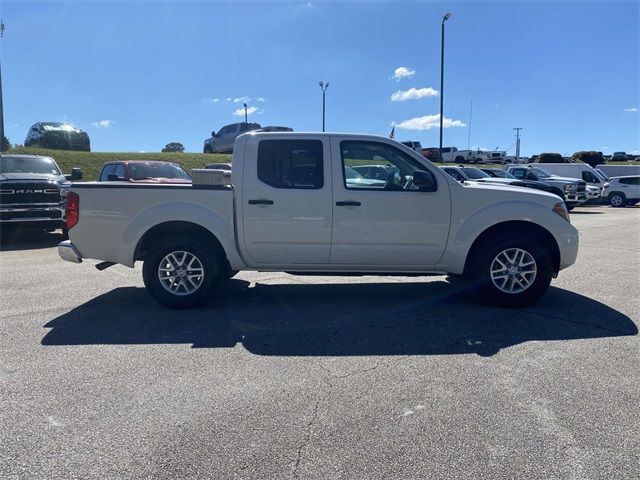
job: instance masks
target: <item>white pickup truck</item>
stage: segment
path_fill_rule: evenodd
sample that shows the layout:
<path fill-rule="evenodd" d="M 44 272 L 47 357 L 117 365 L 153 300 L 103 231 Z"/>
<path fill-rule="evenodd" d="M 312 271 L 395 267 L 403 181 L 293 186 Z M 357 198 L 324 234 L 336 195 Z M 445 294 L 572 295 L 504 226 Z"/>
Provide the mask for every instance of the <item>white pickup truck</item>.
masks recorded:
<path fill-rule="evenodd" d="M 115 263 L 133 267 L 136 261 L 143 261 L 143 279 L 149 293 L 161 304 L 175 308 L 198 306 L 212 298 L 223 282 L 240 270 L 277 271 L 308 274 L 405 275 L 448 275 L 464 277 L 482 298 L 501 306 L 524 306 L 536 300 L 546 291 L 553 276 L 576 261 L 579 238 L 563 202 L 555 195 L 519 187 L 457 182 L 419 154 L 390 139 L 364 135 L 320 133 L 251 133 L 240 136 L 235 143 L 230 181 L 212 185 L 138 185 L 116 182 L 74 184 L 68 197 L 67 218 L 70 240 L 58 245 L 62 259 L 80 264 L 83 258 L 102 260 L 101 269 Z M 372 180 L 351 173 L 354 165 L 378 163 L 392 167 L 386 181 Z"/>

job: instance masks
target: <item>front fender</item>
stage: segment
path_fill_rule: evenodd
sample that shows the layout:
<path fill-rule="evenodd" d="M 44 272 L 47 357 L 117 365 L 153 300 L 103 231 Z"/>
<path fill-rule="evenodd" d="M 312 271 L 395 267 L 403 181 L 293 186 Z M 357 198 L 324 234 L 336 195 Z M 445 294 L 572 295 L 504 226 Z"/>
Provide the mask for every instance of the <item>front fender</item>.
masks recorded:
<path fill-rule="evenodd" d="M 118 262 L 127 266 L 132 267 L 135 261 L 134 257 L 137 245 L 144 235 L 152 228 L 160 224 L 173 221 L 190 222 L 205 228 L 211 232 L 219 241 L 227 257 L 233 266 L 242 263 L 238 256 L 235 246 L 234 239 L 232 211 L 226 212 L 229 216 L 225 216 L 198 203 L 185 201 L 179 202 L 172 201 L 156 204 L 137 213 L 131 220 L 123 233 L 118 253 Z"/>
<path fill-rule="evenodd" d="M 573 233 L 574 229 L 571 224 L 557 214 L 549 207 L 526 201 L 515 201 L 511 200 L 491 204 L 464 215 L 454 215 L 454 218 L 461 218 L 458 222 L 452 225 L 448 244 L 440 266 L 442 270 L 457 274 L 462 274 L 469 251 L 475 240 L 487 229 L 499 224 L 512 221 L 519 221 L 533 223 L 549 231 L 557 242 L 565 235 Z"/>

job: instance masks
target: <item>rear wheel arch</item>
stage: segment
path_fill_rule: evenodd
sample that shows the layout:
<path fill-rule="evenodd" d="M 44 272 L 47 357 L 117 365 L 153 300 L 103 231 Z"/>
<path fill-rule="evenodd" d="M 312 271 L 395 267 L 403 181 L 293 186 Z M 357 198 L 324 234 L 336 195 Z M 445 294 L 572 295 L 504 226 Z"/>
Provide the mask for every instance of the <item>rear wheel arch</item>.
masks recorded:
<path fill-rule="evenodd" d="M 534 239 L 541 245 L 545 246 L 548 254 L 552 262 L 554 272 L 558 273 L 560 264 L 560 251 L 557 242 L 551 233 L 543 227 L 537 224 L 530 222 L 517 220 L 519 221 L 508 221 L 496 224 L 484 230 L 481 234 L 477 236 L 468 252 L 465 262 L 464 273 L 465 275 L 469 274 L 474 264 L 475 260 L 486 246 L 498 239 L 508 238 L 510 234 L 526 235 Z"/>
<path fill-rule="evenodd" d="M 221 243 L 215 235 L 208 229 L 200 225 L 191 222 L 183 221 L 169 221 L 158 224 L 146 231 L 137 243 L 134 254 L 134 261 L 139 260 L 145 260 L 153 249 L 162 244 L 163 239 L 179 236 L 191 238 L 196 238 L 211 248 L 220 256 L 224 263 L 230 270 L 228 257 Z"/>

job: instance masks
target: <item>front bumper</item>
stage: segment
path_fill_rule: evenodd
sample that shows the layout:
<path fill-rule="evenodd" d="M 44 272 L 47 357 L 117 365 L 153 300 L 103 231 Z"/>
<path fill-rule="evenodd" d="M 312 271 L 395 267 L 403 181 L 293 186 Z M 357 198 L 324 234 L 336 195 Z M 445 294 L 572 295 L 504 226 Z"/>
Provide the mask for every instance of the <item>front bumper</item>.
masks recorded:
<path fill-rule="evenodd" d="M 59 255 L 63 260 L 74 263 L 82 263 L 82 258 L 80 254 L 70 240 L 62 241 L 58 246 L 58 251 Z"/>
<path fill-rule="evenodd" d="M 585 202 L 589 199 L 586 192 L 572 193 L 566 193 L 565 191 L 565 202 L 569 204 L 580 204 Z"/>
<path fill-rule="evenodd" d="M 579 234 L 577 229 L 571 225 L 571 228 L 559 235 L 556 235 L 556 241 L 557 241 L 560 253 L 560 262 L 559 269 L 562 270 L 574 264 L 577 258 L 579 247 Z"/>

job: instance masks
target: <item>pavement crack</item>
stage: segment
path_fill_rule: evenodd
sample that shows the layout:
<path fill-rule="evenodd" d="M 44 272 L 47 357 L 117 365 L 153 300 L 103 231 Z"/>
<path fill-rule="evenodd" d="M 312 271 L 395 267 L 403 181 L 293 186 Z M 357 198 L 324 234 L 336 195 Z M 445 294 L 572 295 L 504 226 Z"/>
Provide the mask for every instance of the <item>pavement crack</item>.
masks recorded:
<path fill-rule="evenodd" d="M 298 470 L 300 466 L 304 449 L 307 447 L 311 439 L 313 425 L 317 417 L 320 403 L 321 399 L 319 398 L 316 402 L 309 421 L 307 424 L 307 429 L 306 433 L 305 438 L 302 444 L 298 446 L 296 459 L 293 471 L 293 478 L 299 478 L 298 474 Z"/>

